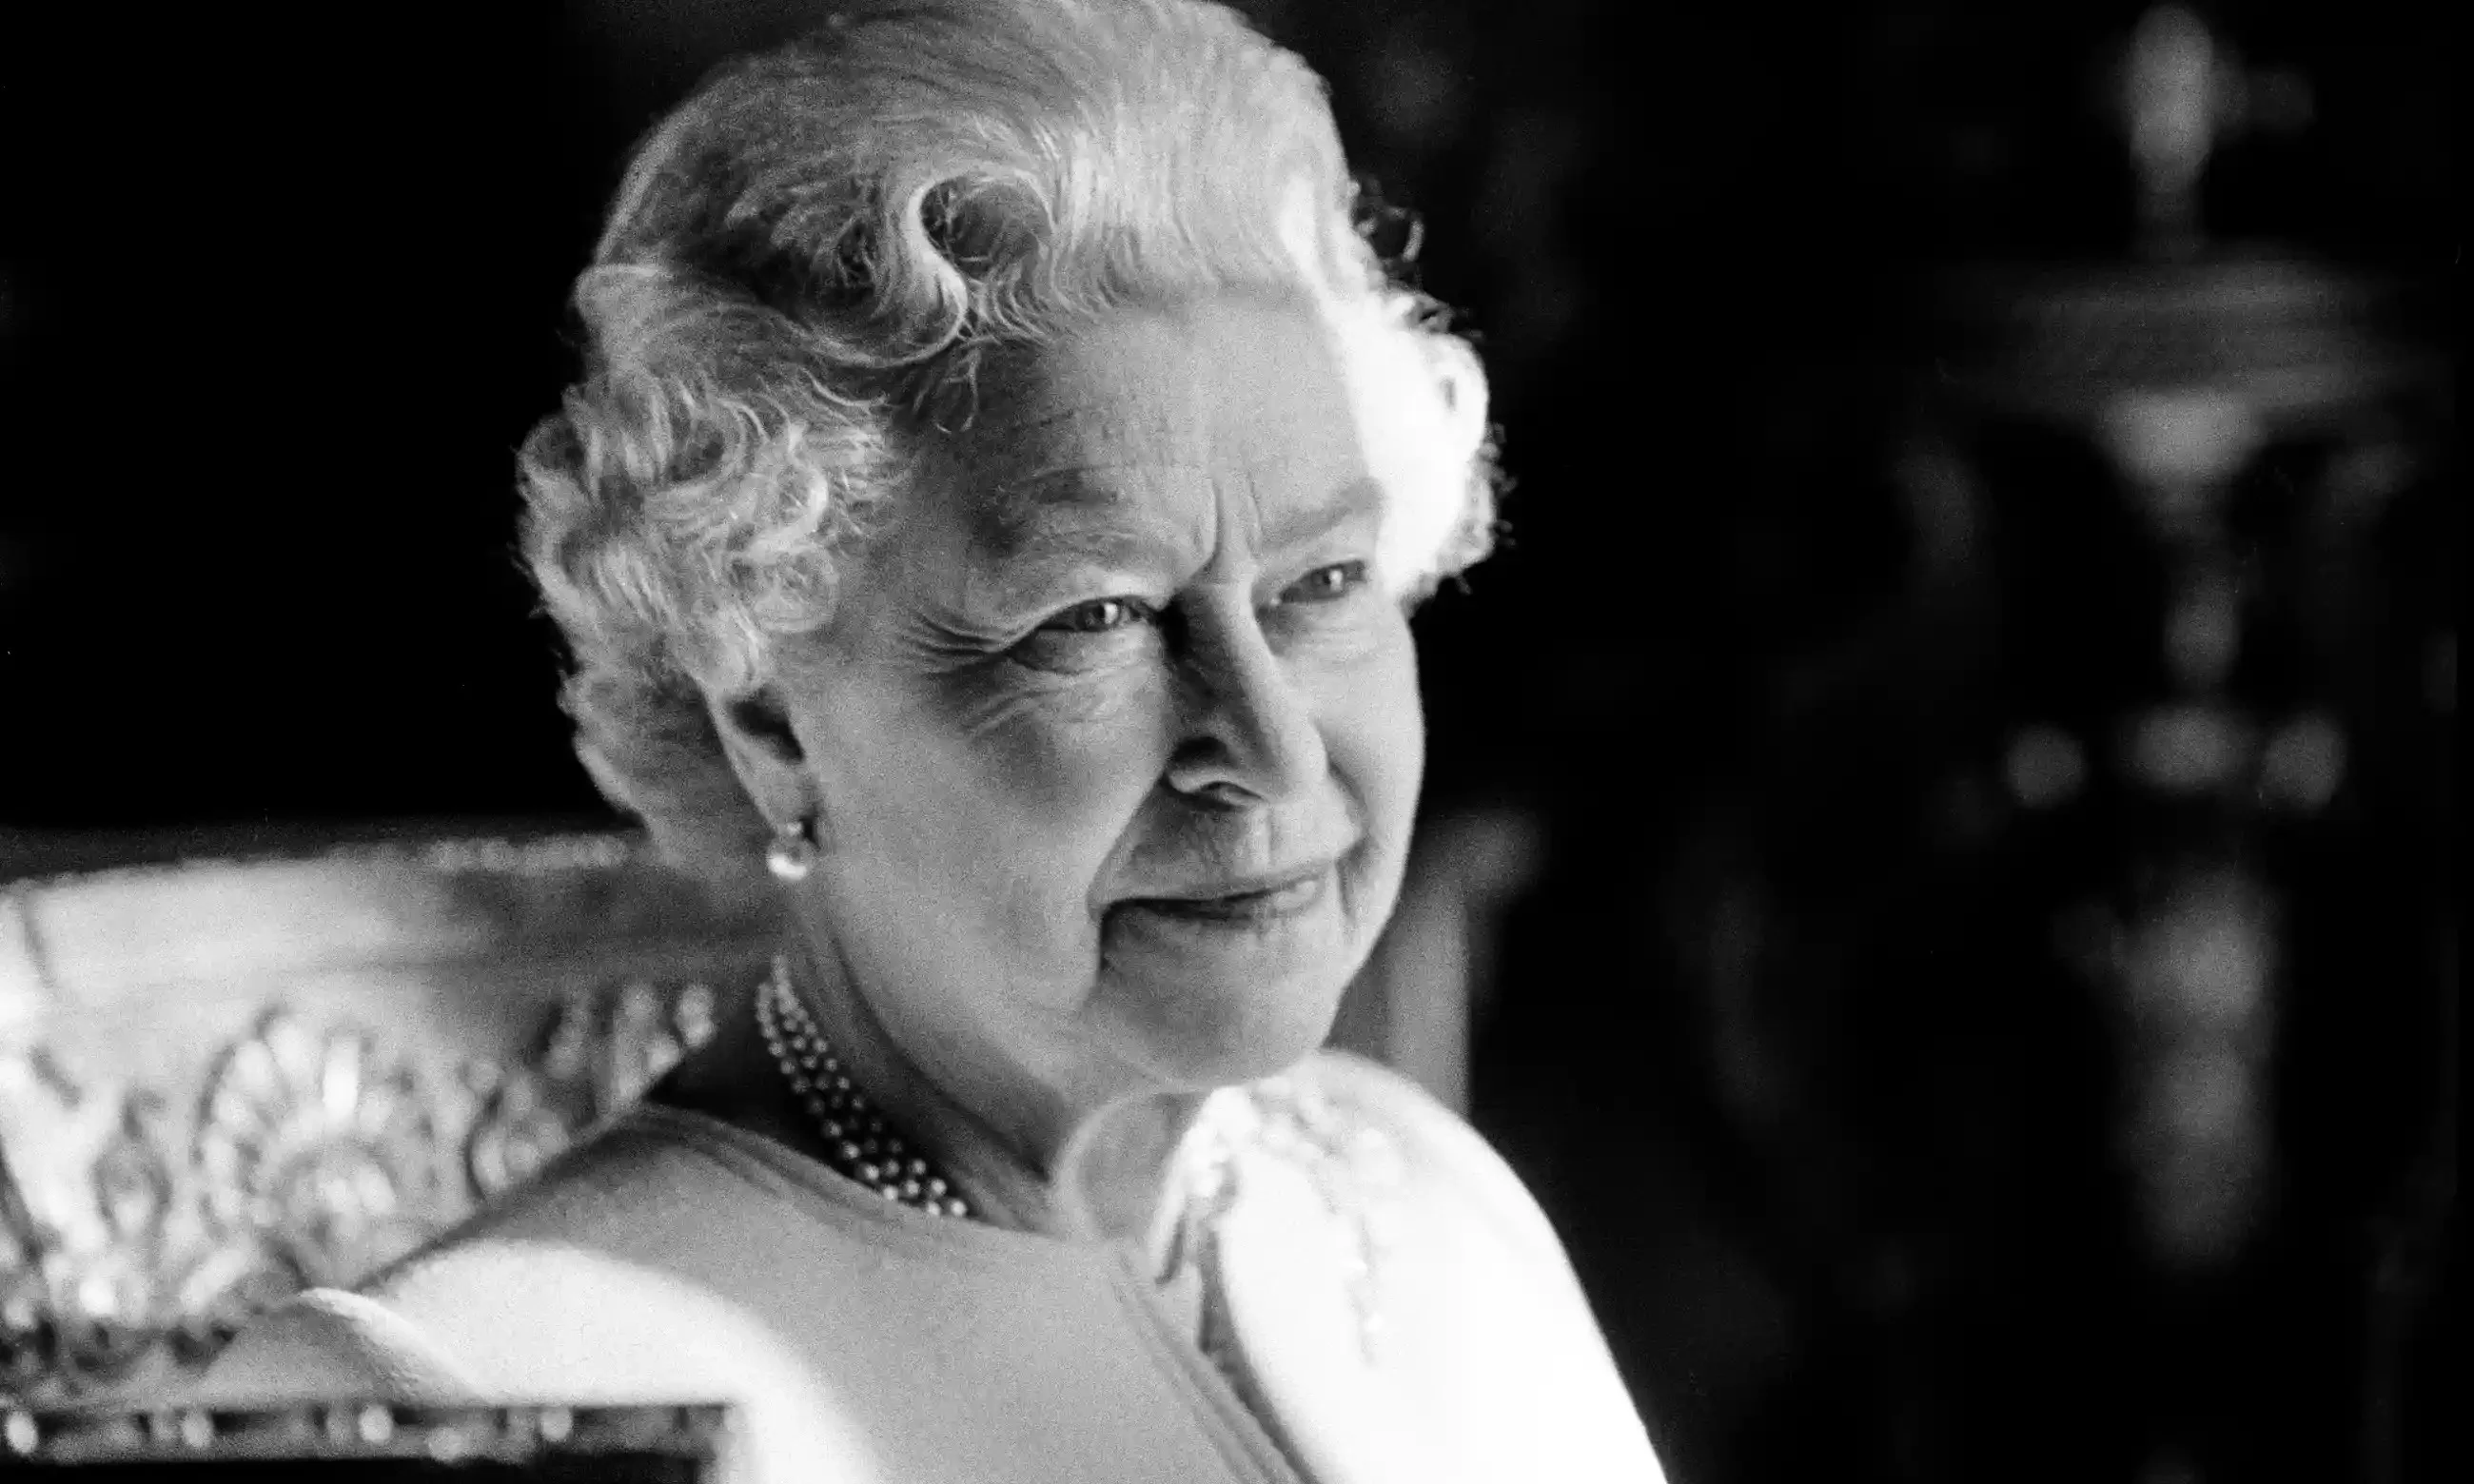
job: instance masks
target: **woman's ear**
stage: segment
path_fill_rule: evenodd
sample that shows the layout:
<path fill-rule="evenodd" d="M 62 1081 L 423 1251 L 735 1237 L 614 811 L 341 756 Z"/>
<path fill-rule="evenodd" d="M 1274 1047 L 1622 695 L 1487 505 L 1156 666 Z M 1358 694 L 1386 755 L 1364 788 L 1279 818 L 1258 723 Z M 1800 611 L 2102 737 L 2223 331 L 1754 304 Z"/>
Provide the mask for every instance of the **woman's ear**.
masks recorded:
<path fill-rule="evenodd" d="M 708 696 L 708 709 L 726 756 L 751 801 L 774 826 L 813 811 L 816 803 L 807 754 L 778 690 L 767 683 L 730 696 Z"/>

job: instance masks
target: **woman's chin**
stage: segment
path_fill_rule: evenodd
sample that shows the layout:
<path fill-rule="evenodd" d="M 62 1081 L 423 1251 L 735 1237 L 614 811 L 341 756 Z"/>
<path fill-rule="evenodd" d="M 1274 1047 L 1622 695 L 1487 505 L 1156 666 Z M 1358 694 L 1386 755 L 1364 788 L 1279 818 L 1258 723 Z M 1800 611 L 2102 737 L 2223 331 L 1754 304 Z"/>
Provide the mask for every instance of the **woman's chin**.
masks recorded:
<path fill-rule="evenodd" d="M 1274 1029 L 1255 1023 L 1238 1035 L 1152 1034 L 1142 1037 L 1137 1052 L 1147 1072 L 1161 1089 L 1200 1091 L 1248 1083 L 1286 1071 L 1321 1047 L 1328 1034 L 1331 1016 L 1302 1019 L 1296 1026 Z"/>
<path fill-rule="evenodd" d="M 1365 954 L 1350 950 L 1349 936 L 1335 910 L 1323 923 L 1304 922 L 1260 934 L 1150 921 L 1131 913 L 1111 915 L 1111 947 L 1097 1002 L 1125 1056 L 1168 1086 L 1200 1089 L 1250 1081 L 1285 1070 L 1321 1046 L 1330 1032 L 1343 993 Z"/>

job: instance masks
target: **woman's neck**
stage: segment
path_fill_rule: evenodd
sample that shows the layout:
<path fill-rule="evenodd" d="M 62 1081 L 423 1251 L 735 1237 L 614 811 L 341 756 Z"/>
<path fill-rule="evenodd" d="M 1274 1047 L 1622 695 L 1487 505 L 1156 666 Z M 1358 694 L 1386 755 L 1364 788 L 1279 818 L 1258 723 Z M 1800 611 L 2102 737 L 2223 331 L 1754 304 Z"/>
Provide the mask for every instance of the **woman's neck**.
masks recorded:
<path fill-rule="evenodd" d="M 1081 1104 L 1027 1075 L 1007 1079 L 911 1053 L 887 1028 L 831 944 L 817 944 L 812 953 L 791 956 L 791 989 L 834 1048 L 845 1073 L 894 1128 L 958 1188 L 977 1218 L 997 1226 L 1079 1240 L 1138 1242 L 1159 1258 L 1174 1231 L 1174 1203 L 1166 1199 L 1172 1160 L 1201 1104 L 1201 1093 L 1136 1093 Z"/>

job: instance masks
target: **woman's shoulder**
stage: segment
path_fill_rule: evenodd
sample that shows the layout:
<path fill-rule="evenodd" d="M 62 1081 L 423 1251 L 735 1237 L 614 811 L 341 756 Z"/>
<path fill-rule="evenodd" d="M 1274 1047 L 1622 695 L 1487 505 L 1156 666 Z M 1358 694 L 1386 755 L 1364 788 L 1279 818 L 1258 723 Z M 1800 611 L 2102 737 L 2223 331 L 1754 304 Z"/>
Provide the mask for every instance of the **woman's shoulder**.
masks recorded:
<path fill-rule="evenodd" d="M 354 1284 L 366 1292 L 395 1291 L 461 1251 L 494 1247 L 593 1251 L 683 1273 L 717 1268 L 725 1274 L 742 1259 L 741 1236 L 790 1231 L 829 1254 L 838 1229 L 863 1241 L 874 1209 L 763 1134 L 702 1113 L 647 1102 L 618 1117 L 452 1227 Z"/>
<path fill-rule="evenodd" d="M 1317 1447 L 1363 1463 L 1369 1477 L 1447 1480 L 1518 1478 L 1658 1480 L 1660 1466 L 1558 1238 L 1519 1178 L 1468 1123 L 1405 1076 L 1351 1055 L 1324 1052 L 1208 1110 L 1225 1180 L 1212 1245 L 1229 1321 L 1253 1380 Z"/>
<path fill-rule="evenodd" d="M 819 1264 L 832 1261 L 831 1206 L 790 1194 L 794 1178 L 706 1118 L 647 1108 L 618 1121 L 445 1233 L 358 1281 L 352 1292 L 321 1288 L 294 1297 L 253 1323 L 207 1373 L 206 1392 L 230 1400 L 344 1392 L 429 1400 L 521 1398 L 554 1376 L 565 1400 L 679 1396 L 766 1353 L 761 1295 L 745 1292 L 750 1253 L 796 1238 Z"/>
<path fill-rule="evenodd" d="M 1246 1089 L 1259 1113 L 1307 1131 L 1312 1143 L 1341 1157 L 1358 1179 L 1405 1203 L 1430 1220 L 1483 1221 L 1528 1258 L 1554 1270 L 1566 1267 L 1563 1245 L 1522 1180 L 1476 1129 L 1414 1080 L 1388 1066 L 1350 1052 L 1325 1049 L 1284 1075 Z"/>
<path fill-rule="evenodd" d="M 722 1476 L 739 1479 L 840 1478 L 830 1466 L 869 1456 L 853 1407 L 764 1319 L 760 1305 L 652 1265 L 587 1248 L 480 1235 L 445 1247 L 363 1292 L 314 1289 L 293 1297 L 243 1331 L 182 1401 L 193 1405 L 242 1406 L 376 1398 L 402 1404 L 728 1404 L 744 1420 L 729 1446 Z"/>
<path fill-rule="evenodd" d="M 292 1297 L 258 1318 L 229 1346 L 184 1400 L 197 1404 L 238 1405 L 282 1402 L 293 1399 L 379 1397 L 444 1404 L 477 1399 L 481 1389 L 419 1327 L 381 1303 L 361 1294 L 332 1289 L 311 1289 Z"/>

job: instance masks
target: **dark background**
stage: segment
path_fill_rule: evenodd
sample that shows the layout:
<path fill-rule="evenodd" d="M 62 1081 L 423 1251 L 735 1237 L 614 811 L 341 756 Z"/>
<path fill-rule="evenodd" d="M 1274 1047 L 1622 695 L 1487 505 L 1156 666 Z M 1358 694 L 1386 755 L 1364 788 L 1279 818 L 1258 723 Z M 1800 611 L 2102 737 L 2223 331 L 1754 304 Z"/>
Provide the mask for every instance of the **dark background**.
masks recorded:
<path fill-rule="evenodd" d="M 0 821 L 67 829 L 214 821 L 592 810 L 597 803 L 569 758 L 542 631 L 508 556 L 511 450 L 574 370 L 562 301 L 632 138 L 719 55 L 793 28 L 804 7 L 783 0 L 384 10 L 320 21 L 57 7 L 17 18 L 5 64 L 7 197 L 0 231 L 0 367 L 11 449 L 0 503 L 0 689 L 41 718 L 0 726 Z M 1626 789 L 1660 789 L 1731 747 L 1762 655 L 1844 620 L 1838 593 L 1884 563 L 1800 522 L 1817 479 L 1849 483 L 1847 447 L 1880 413 L 1880 365 L 1904 324 L 1892 286 L 1936 259 L 2118 248 L 2128 205 L 2119 150 L 2094 95 L 2098 56 L 2138 12 L 2124 4 L 1850 5 L 1806 14 L 1750 6 L 1674 6 L 1651 21 L 1579 1 L 1264 3 L 1250 8 L 1330 77 L 1359 167 L 1427 218 L 1426 282 L 1487 341 L 1513 470 L 1515 543 L 1473 582 L 1484 601 L 1433 612 L 1440 791 L 1528 786 L 1600 721 L 1655 698 L 1658 720 L 1626 733 Z M 2224 168 L 2219 215 L 2236 230 L 2285 227 L 2317 245 L 2454 274 L 2450 46 L 2433 7 L 2366 3 L 2223 7 L 2250 54 L 2307 66 L 2322 103 L 2308 134 Z"/>
<path fill-rule="evenodd" d="M 2290 851 L 2293 889 L 2327 926 L 2285 1117 L 2301 1169 L 2266 1259 L 2205 1293 L 2147 1274 L 2123 1246 L 2099 1130 L 2114 1061 L 2096 1023 L 2004 979 L 1977 942 L 2043 898 L 2032 846 L 1971 854 L 1916 824 L 1978 742 L 1960 688 L 1965 634 L 1927 629 L 1863 644 L 1899 607 L 1914 553 L 1882 467 L 1932 341 L 1916 289 L 1946 264 L 2125 254 L 2132 195 L 2100 69 L 2141 9 L 2122 4 L 1751 6 L 1268 0 L 1245 8 L 1329 76 L 1356 163 L 1426 220 L 1425 287 L 1465 310 L 1490 360 L 1515 488 L 1507 546 L 1420 617 L 1434 737 L 1430 808 L 1515 807 L 1544 826 L 1541 876 L 1510 921 L 1478 1043 L 1476 1113 L 1558 1217 L 1678 1479 L 2376 1477 L 2365 1432 L 2384 1405 L 2408 1472 L 2462 1426 L 2434 1379 L 2457 1321 L 2417 1323 L 2394 1376 L 2365 1337 L 2366 1231 L 2456 1105 L 2429 1053 L 2453 963 L 2454 459 L 2443 415 L 2413 435 L 2444 448 L 2361 560 L 2384 616 L 2362 654 L 2413 670 L 2430 634 L 2450 634 L 2444 707 L 2386 729 L 2390 787 Z M 163 17 L 54 8 L 0 43 L 0 846 L 61 859 L 93 835 L 208 828 L 244 843 L 405 818 L 600 818 L 555 706 L 552 646 L 510 554 L 512 449 L 575 369 L 563 302 L 630 141 L 714 60 L 789 30 L 808 8 L 773 1 L 602 3 Z M 2229 146 L 2208 180 L 2209 227 L 2453 291 L 2461 261 L 2452 180 L 2454 33 L 2434 5 L 2367 1 L 2209 9 L 2247 60 L 2309 77 L 2310 127 Z M 1762 1004 L 1791 1116 L 1756 1137 L 1726 1101 L 1723 997 L 1684 942 L 1725 861 L 1760 861 L 1782 934 L 1807 945 Z M 2003 558 L 2013 586 L 2101 589 L 2103 546 L 2059 539 Z M 2075 478 L 2059 444 L 2009 454 L 2028 484 Z"/>

